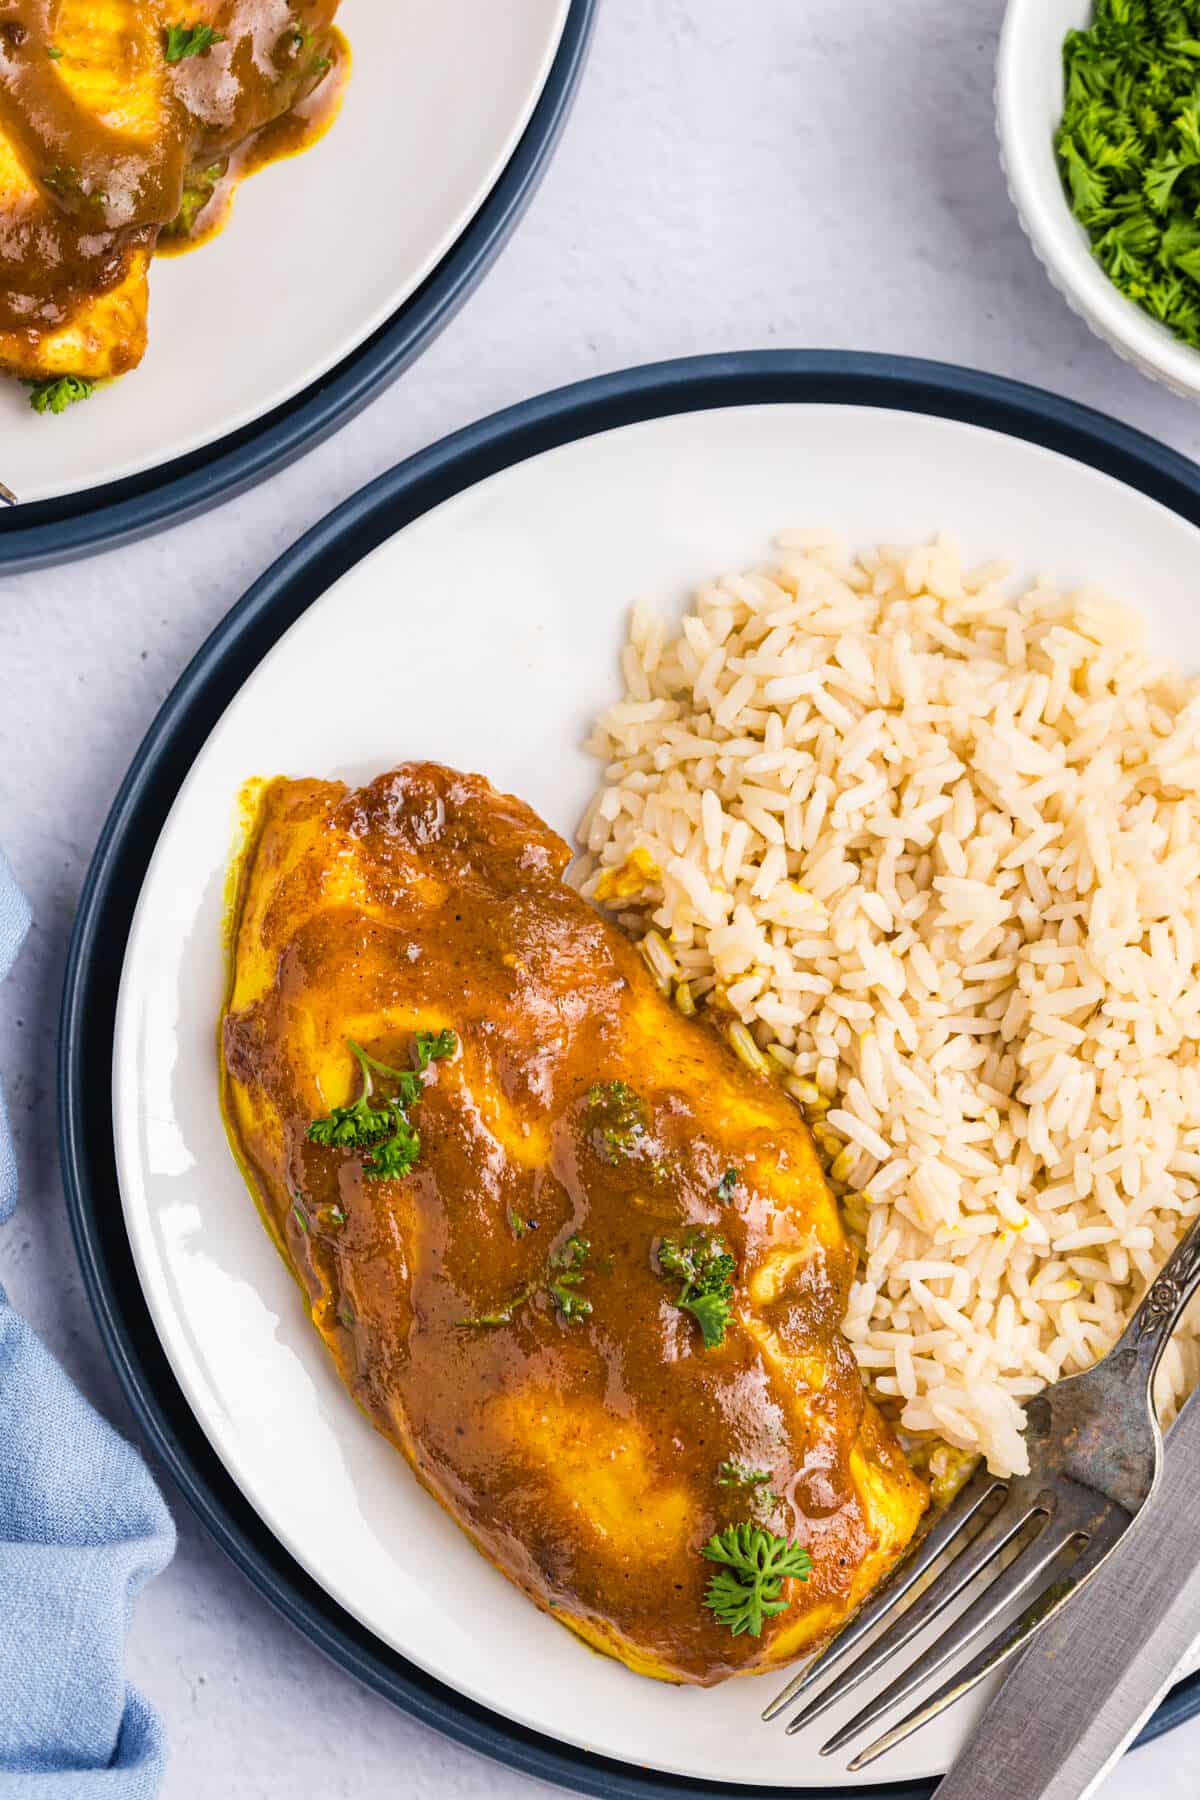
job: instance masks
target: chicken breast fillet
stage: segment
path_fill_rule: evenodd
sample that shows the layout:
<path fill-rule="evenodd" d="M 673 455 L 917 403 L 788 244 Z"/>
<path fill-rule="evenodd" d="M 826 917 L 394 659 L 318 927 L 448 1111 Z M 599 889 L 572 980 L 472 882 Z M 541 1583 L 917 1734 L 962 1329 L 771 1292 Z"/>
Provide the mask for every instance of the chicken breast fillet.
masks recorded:
<path fill-rule="evenodd" d="M 577 1636 L 645 1675 L 703 1684 L 781 1664 L 821 1642 L 842 1624 L 910 1542 L 927 1495 L 869 1400 L 840 1329 L 855 1261 L 799 1111 L 775 1083 L 747 1069 L 711 1027 L 685 1018 L 662 996 L 635 947 L 562 881 L 570 850 L 528 807 L 476 776 L 410 763 L 354 792 L 335 782 L 278 780 L 264 788 L 240 873 L 223 1044 L 223 1095 L 230 1138 L 268 1229 L 304 1291 L 315 1324 L 354 1398 L 488 1559 Z M 713 1535 L 739 1523 L 805 1547 L 812 1573 L 781 1583 L 781 1610 L 736 1635 L 705 1601 L 715 1565 L 700 1553 Z M 376 1109 L 405 1087 L 418 1089 L 407 1115 L 420 1143 L 410 1170 L 385 1174 L 390 1152 L 310 1139 L 310 1122 L 357 1102 L 369 1077 Z M 716 1253 L 732 1258 L 724 1320 L 684 1277 Z"/>
<path fill-rule="evenodd" d="M 149 262 L 159 241 L 183 245 L 208 204 L 220 215 L 240 174 L 306 143 L 332 114 L 344 71 L 345 47 L 332 25 L 339 0 L 192 0 L 184 22 L 167 0 L 35 0 L 11 20 L 0 16 L 0 370 L 34 381 L 68 375 L 96 381 L 134 368 L 146 350 Z M 194 53 L 171 45 L 172 35 L 211 32 Z M 316 106 L 318 87 L 328 95 L 327 107 Z"/>

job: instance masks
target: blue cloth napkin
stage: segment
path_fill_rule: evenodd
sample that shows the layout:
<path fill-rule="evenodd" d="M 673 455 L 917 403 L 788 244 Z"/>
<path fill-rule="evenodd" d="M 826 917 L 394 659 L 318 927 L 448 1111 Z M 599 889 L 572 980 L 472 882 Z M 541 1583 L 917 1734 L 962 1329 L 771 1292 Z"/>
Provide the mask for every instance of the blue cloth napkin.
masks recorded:
<path fill-rule="evenodd" d="M 162 1774 L 164 1747 L 161 1725 L 144 1699 L 124 1682 L 123 1652 L 133 1601 L 143 1584 L 165 1566 L 174 1549 L 174 1529 L 166 1507 L 140 1457 L 86 1402 L 9 1303 L 0 1286 L 0 1800 L 153 1800 Z M 0 981 L 8 973 L 31 922 L 27 905 L 0 855 Z M 0 1225 L 12 1216 L 16 1200 L 16 1167 L 3 1097 L 0 1091 Z"/>

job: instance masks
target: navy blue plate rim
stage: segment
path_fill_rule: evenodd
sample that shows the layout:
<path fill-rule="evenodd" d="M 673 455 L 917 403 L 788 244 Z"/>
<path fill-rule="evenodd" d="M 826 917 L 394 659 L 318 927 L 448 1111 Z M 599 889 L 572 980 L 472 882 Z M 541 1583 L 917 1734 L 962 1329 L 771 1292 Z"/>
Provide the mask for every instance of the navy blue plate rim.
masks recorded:
<path fill-rule="evenodd" d="M 828 403 L 909 410 L 969 422 L 1046 446 L 1119 478 L 1200 526 L 1200 472 L 1183 457 L 1119 422 L 1075 403 L 1002 377 L 915 359 L 831 351 L 777 350 L 699 357 L 599 377 L 520 404 L 457 433 L 402 463 L 343 504 L 286 551 L 222 621 L 182 675 L 136 754 L 110 812 L 84 884 L 68 955 L 59 1040 L 59 1139 L 71 1227 L 89 1295 L 106 1347 L 146 1438 L 217 1541 L 262 1593 L 337 1664 L 417 1718 L 458 1742 L 530 1775 L 606 1800 L 653 1800 L 687 1793 L 722 1800 L 825 1800 L 831 1790 L 744 1786 L 694 1780 L 605 1759 L 518 1725 L 455 1693 L 389 1649 L 335 1603 L 279 1544 L 224 1469 L 176 1384 L 140 1292 L 123 1224 L 114 1157 L 110 1091 L 94 1072 L 109 1065 L 124 944 L 150 856 L 174 798 L 212 727 L 249 674 L 282 634 L 338 577 L 408 522 L 493 473 L 575 439 L 658 416 L 741 404 Z M 1200 1674 L 1177 1683 L 1140 1736 L 1145 1742 L 1200 1712 Z M 877 1800 L 929 1800 L 937 1783 L 919 1780 L 857 1788 Z"/>
<path fill-rule="evenodd" d="M 396 312 L 347 358 L 292 399 L 218 442 L 137 475 L 80 493 L 0 509 L 0 576 L 53 565 L 116 547 L 194 517 L 252 487 L 316 446 L 355 416 L 425 350 L 469 298 L 503 248 L 539 186 L 571 109 L 589 45 L 599 0 L 572 0 L 552 66 L 525 131 L 485 200 L 440 263 Z"/>

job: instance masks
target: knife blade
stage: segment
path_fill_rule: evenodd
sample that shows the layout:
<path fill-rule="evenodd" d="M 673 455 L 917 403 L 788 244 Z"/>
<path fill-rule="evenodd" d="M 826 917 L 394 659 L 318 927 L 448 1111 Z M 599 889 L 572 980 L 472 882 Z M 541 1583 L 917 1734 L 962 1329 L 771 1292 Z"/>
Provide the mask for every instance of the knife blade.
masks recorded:
<path fill-rule="evenodd" d="M 1200 1396 L 1187 1404 L 1167 1439 L 1161 1481 L 1127 1538 L 1056 1620 L 1046 1625 L 1011 1671 L 937 1792 L 934 1800 L 1087 1800 L 1200 1646 Z"/>

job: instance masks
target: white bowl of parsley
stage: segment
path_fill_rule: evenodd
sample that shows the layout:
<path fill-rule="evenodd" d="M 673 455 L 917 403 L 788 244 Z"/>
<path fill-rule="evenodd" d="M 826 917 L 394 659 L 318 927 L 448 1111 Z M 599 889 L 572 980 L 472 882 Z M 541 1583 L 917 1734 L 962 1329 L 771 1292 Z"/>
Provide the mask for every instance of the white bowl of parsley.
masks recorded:
<path fill-rule="evenodd" d="M 1138 368 L 1184 395 L 1200 396 L 1200 0 L 1010 0 L 1002 34 L 997 76 L 997 123 L 1010 190 L 1025 230 L 1051 279 L 1092 330 Z"/>

